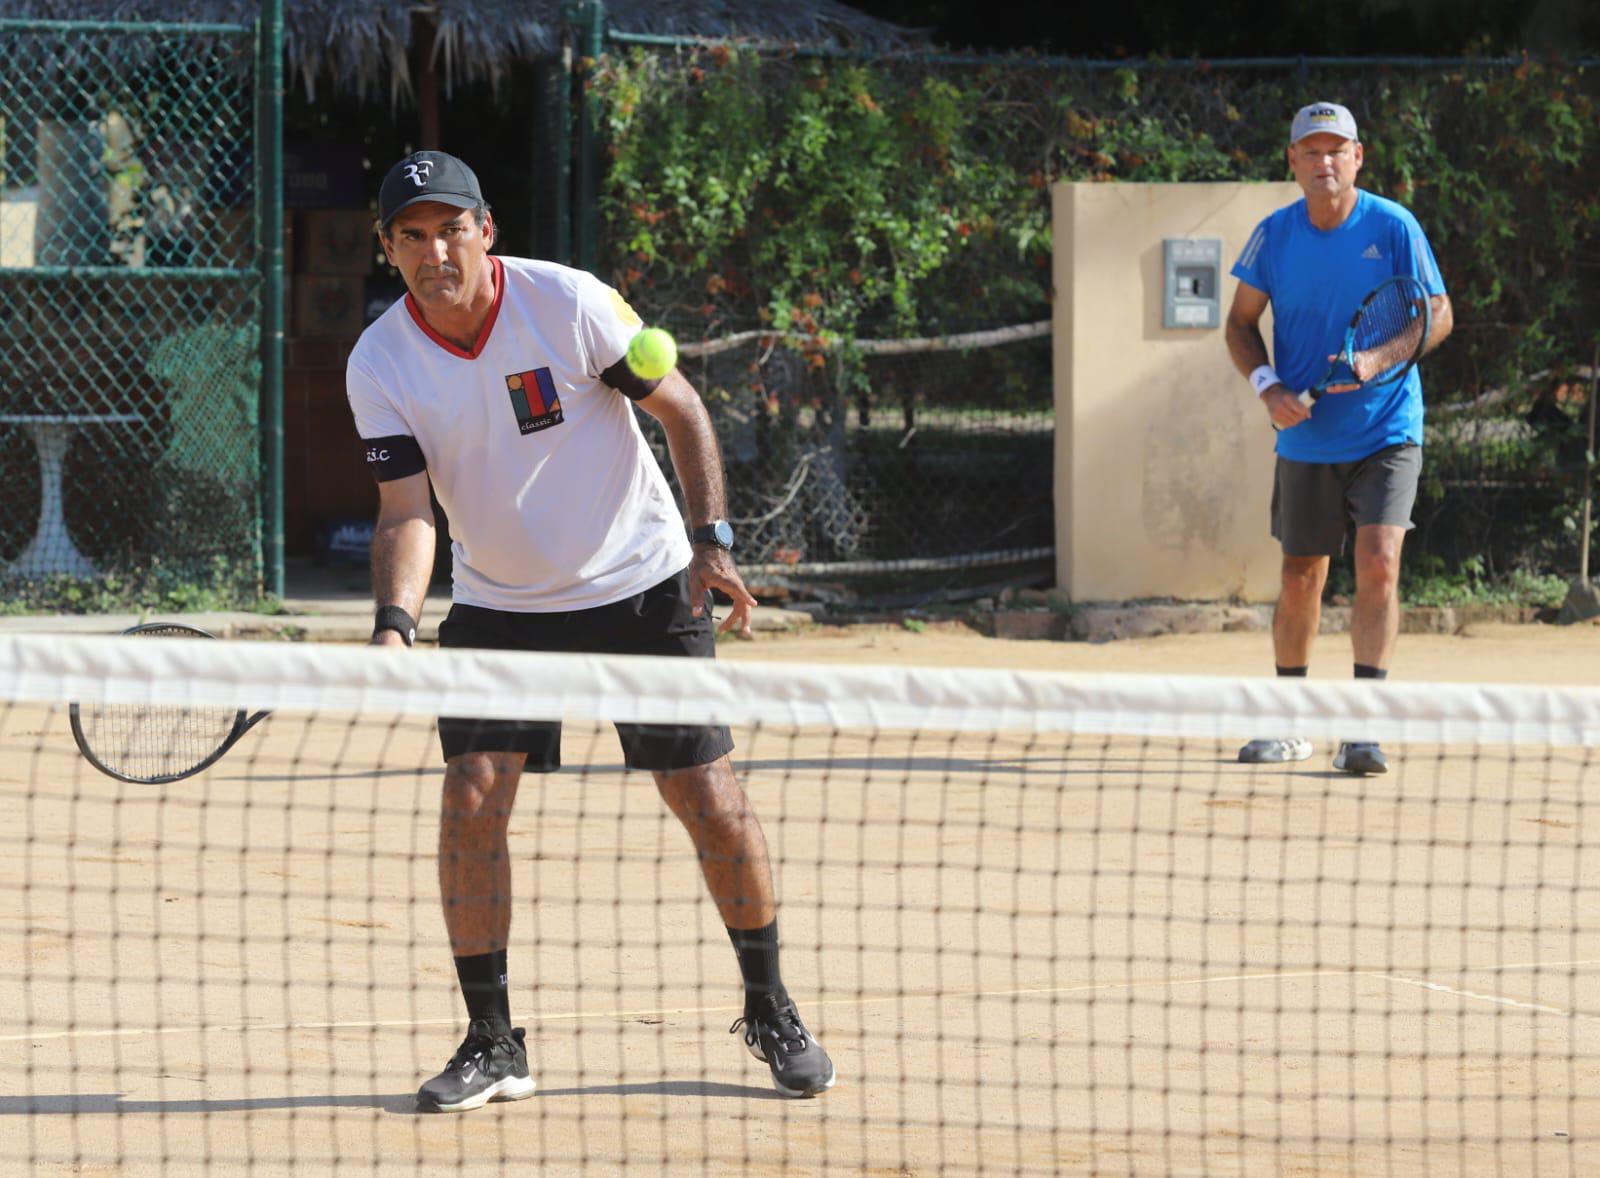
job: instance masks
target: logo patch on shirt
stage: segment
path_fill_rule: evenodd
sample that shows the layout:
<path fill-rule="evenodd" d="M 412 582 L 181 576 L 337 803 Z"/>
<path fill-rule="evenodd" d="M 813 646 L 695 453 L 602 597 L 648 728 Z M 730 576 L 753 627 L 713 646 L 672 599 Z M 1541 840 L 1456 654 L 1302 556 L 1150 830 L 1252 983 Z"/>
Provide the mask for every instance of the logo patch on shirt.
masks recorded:
<path fill-rule="evenodd" d="M 531 371 L 505 376 L 510 399 L 518 424 L 520 433 L 524 435 L 551 427 L 565 420 L 549 368 L 540 368 Z"/>
<path fill-rule="evenodd" d="M 1360 255 L 1362 259 L 1371 260 L 1382 260 L 1382 255 L 1375 243 L 1370 243 Z"/>
<path fill-rule="evenodd" d="M 621 294 L 613 288 L 608 288 L 613 309 L 619 319 L 625 326 L 634 327 L 642 325 L 642 319 Z"/>

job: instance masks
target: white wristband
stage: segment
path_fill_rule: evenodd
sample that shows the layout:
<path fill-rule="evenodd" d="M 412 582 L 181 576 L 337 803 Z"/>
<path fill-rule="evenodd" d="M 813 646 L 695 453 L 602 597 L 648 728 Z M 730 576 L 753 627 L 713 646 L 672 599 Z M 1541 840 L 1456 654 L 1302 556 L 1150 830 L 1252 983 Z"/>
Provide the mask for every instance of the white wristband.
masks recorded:
<path fill-rule="evenodd" d="M 1258 397 L 1265 393 L 1271 387 L 1281 383 L 1279 376 L 1270 365 L 1261 365 L 1252 371 L 1248 378 Z"/>

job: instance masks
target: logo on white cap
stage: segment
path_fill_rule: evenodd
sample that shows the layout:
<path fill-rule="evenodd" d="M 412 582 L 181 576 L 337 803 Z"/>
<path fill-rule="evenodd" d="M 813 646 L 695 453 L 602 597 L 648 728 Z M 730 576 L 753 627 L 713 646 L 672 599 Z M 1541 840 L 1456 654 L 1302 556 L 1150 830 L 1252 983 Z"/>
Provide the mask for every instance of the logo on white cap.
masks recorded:
<path fill-rule="evenodd" d="M 1318 102 L 1301 108 L 1294 117 L 1291 128 L 1290 142 L 1295 143 L 1309 135 L 1323 132 L 1335 134 L 1347 139 L 1354 140 L 1358 138 L 1356 123 L 1353 114 L 1345 107 L 1336 103 Z"/>

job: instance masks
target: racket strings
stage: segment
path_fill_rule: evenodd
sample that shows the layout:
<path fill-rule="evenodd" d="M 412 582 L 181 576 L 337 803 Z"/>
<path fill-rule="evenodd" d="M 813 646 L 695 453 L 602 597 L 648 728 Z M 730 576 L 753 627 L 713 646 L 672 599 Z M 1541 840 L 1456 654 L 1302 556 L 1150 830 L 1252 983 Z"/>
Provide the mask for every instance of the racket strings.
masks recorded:
<path fill-rule="evenodd" d="M 235 709 L 113 704 L 81 706 L 79 719 L 85 738 L 103 763 L 129 778 L 152 779 L 185 771 L 213 753 L 232 733 L 240 715 Z"/>
<path fill-rule="evenodd" d="M 154 783 L 184 776 L 211 759 L 244 721 L 244 713 L 236 708 L 184 706 L 146 703 L 128 704 L 75 704 L 74 722 L 86 755 L 110 773 L 128 780 Z M 134 627 L 122 636 L 129 637 L 211 641 L 214 636 L 184 623 L 154 622 Z"/>
<path fill-rule="evenodd" d="M 1410 363 L 1420 350 L 1428 320 L 1425 304 L 1413 291 L 1402 285 L 1390 285 L 1382 289 L 1362 311 L 1354 330 L 1352 361 L 1359 355 L 1364 361 L 1361 366 L 1365 379 L 1370 382 Z"/>

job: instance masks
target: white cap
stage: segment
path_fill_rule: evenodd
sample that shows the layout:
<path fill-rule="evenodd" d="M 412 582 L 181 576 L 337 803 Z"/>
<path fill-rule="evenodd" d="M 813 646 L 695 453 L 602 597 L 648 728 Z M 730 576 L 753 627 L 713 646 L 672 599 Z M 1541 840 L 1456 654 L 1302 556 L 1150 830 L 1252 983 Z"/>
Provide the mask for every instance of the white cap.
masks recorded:
<path fill-rule="evenodd" d="M 1290 142 L 1291 146 L 1309 135 L 1320 133 L 1332 133 L 1348 140 L 1359 140 L 1356 122 L 1350 110 L 1342 105 L 1329 102 L 1318 102 L 1301 108 L 1295 115 L 1291 127 Z"/>

